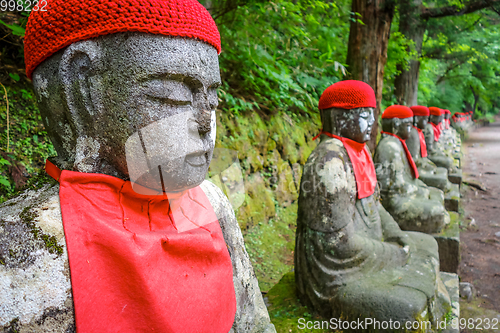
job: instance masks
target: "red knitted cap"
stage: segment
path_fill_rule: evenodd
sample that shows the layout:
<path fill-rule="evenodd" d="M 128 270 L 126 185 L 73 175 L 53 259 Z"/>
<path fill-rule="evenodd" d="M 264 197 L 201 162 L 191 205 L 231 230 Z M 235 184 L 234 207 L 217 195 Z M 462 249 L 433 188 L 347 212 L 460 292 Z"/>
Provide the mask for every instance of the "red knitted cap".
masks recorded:
<path fill-rule="evenodd" d="M 27 24 L 24 45 L 26 69 L 27 76 L 31 78 L 32 73 L 37 66 L 53 54 L 74 42 L 114 33 L 131 31 L 199 39 L 215 47 L 220 54 L 221 49 L 220 34 L 213 19 L 205 8 L 197 0 L 85 0 L 47 0 L 46 11 L 32 11 Z"/>
<path fill-rule="evenodd" d="M 412 106 L 409 108 L 413 111 L 413 115 L 416 116 L 429 116 L 430 114 L 429 108 L 425 106 L 417 105 L 416 106 Z"/>
<path fill-rule="evenodd" d="M 399 105 L 393 105 L 385 109 L 385 110 L 382 115 L 382 119 L 388 119 L 397 118 L 401 119 L 413 117 L 413 111 L 409 108 L 405 106 Z"/>
<path fill-rule="evenodd" d="M 430 114 L 435 116 L 439 116 L 443 114 L 443 110 L 437 107 L 429 107 Z"/>
<path fill-rule="evenodd" d="M 376 108 L 376 100 L 374 91 L 371 86 L 364 82 L 355 80 L 347 80 L 345 81 L 340 81 L 330 86 L 324 91 L 319 100 L 319 104 L 318 106 L 320 110 L 331 108 L 353 109 L 363 107 L 369 107 Z"/>
<path fill-rule="evenodd" d="M 451 111 L 447 109 L 445 109 L 444 112 L 446 114 L 451 114 Z"/>

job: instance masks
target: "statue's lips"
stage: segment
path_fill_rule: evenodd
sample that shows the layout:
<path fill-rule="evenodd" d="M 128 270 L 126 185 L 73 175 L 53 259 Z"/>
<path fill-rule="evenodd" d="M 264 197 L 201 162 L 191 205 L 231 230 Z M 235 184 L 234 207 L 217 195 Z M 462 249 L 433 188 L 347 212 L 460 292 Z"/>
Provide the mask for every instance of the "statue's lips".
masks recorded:
<path fill-rule="evenodd" d="M 207 160 L 206 152 L 196 152 L 191 154 L 190 154 L 185 157 L 185 161 L 190 165 L 194 167 L 206 166 Z"/>

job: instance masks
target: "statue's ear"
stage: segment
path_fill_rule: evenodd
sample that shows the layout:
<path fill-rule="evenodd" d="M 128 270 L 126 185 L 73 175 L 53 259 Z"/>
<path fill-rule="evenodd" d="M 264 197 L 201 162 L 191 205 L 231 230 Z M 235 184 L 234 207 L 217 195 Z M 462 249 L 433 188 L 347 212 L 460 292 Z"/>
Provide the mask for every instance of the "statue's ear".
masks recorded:
<path fill-rule="evenodd" d="M 84 40 L 72 44 L 64 51 L 59 68 L 59 74 L 61 78 L 62 84 L 70 119 L 77 133 L 77 137 L 89 135 L 92 135 L 93 129 L 88 127 L 94 123 L 93 119 L 96 111 L 95 99 L 93 95 L 94 91 L 91 87 L 91 79 L 101 67 L 102 63 L 101 51 L 97 43 L 92 40 Z"/>

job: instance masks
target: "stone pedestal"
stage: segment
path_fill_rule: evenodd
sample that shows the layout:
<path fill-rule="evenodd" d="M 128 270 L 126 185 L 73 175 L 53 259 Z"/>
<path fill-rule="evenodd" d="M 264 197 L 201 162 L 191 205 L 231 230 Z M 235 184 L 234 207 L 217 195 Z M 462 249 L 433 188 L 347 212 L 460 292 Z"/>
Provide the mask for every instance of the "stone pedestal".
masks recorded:
<path fill-rule="evenodd" d="M 447 322 L 447 328 L 441 331 L 441 333 L 459 333 L 459 329 L 457 324 L 457 327 L 452 327 L 451 322 L 454 321 L 458 323 L 460 318 L 460 309 L 459 298 L 460 300 L 459 291 L 459 279 L 457 274 L 440 272 L 440 274 L 442 281 L 446 288 L 450 297 L 452 308 L 452 315 L 447 319 L 450 319 L 450 322 Z"/>
<path fill-rule="evenodd" d="M 443 272 L 457 273 L 460 260 L 460 248 L 459 250 L 460 243 L 459 228 L 458 217 L 458 213 L 450 212 L 450 223 L 444 228 L 442 232 L 433 235 L 436 240 L 438 244 L 439 249 L 440 269 Z"/>
<path fill-rule="evenodd" d="M 447 211 L 454 212 L 459 212 L 460 194 L 459 185 L 455 184 L 451 184 L 451 189 L 447 192 L 445 194 L 445 208 Z"/>
<path fill-rule="evenodd" d="M 453 173 L 449 173 L 448 178 L 450 182 L 456 184 L 461 185 L 462 181 L 462 171 L 459 169 Z"/>

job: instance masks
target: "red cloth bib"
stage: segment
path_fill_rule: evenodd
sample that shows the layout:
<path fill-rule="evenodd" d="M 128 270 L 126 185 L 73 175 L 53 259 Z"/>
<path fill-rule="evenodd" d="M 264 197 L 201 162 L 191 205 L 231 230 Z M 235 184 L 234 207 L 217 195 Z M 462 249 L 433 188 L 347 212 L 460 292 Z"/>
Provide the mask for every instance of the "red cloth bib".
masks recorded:
<path fill-rule="evenodd" d="M 449 120 L 451 119 L 445 119 L 445 128 L 448 129 L 450 128 L 451 121 Z"/>
<path fill-rule="evenodd" d="M 217 218 L 209 201 L 199 186 L 185 191 L 169 202 L 166 195 L 151 196 L 137 194 L 132 190 L 131 183 L 108 175 L 61 171 L 48 161 L 46 171 L 60 182 L 60 202 L 70 266 L 77 332 L 81 333 L 198 332 L 214 332 L 227 333 L 232 327 L 236 310 L 236 304 L 231 261 Z"/>
<path fill-rule="evenodd" d="M 435 124 L 431 122 L 432 128 L 433 126 L 434 134 L 434 138 L 436 142 L 440 140 L 439 139 L 441 134 L 441 128 L 440 126 Z"/>
<path fill-rule="evenodd" d="M 319 134 L 313 138 L 313 140 L 317 139 L 322 133 L 332 138 L 335 138 L 341 141 L 347 152 L 352 164 L 357 186 L 357 194 L 359 199 L 367 197 L 373 194 L 377 183 L 377 180 L 374 166 L 372 158 L 366 147 L 366 143 L 359 143 L 344 137 L 340 137 L 336 135 L 321 130 Z"/>
<path fill-rule="evenodd" d="M 419 176 L 418 170 L 416 165 L 407 146 L 405 141 L 403 140 L 398 136 L 392 133 L 382 131 L 381 133 L 384 134 L 392 136 L 400 140 L 406 154 L 407 159 L 410 165 L 412 172 L 414 178 L 417 179 Z"/>
<path fill-rule="evenodd" d="M 425 138 L 423 131 L 417 127 L 413 126 L 417 131 L 419 136 L 420 145 L 421 157 L 425 158 L 428 155 L 427 152 Z"/>

